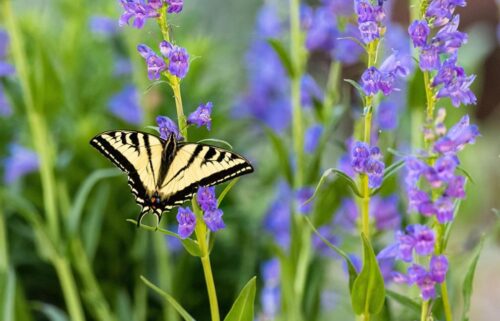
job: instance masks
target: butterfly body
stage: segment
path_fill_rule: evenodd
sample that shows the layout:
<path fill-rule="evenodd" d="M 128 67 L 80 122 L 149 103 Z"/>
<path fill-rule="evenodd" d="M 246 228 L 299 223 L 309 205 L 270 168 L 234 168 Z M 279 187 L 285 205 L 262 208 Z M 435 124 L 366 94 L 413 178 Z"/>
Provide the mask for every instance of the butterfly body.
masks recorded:
<path fill-rule="evenodd" d="M 128 174 L 128 182 L 137 204 L 142 207 L 138 220 L 138 226 L 143 216 L 151 211 L 155 214 L 159 223 L 162 213 L 180 205 L 191 198 L 200 186 L 212 186 L 242 175 L 252 172 L 253 168 L 244 157 L 218 147 L 204 144 L 178 142 L 174 135 L 170 135 L 166 140 L 144 132 L 119 130 L 104 132 L 94 137 L 89 143 L 110 160 L 119 168 Z"/>

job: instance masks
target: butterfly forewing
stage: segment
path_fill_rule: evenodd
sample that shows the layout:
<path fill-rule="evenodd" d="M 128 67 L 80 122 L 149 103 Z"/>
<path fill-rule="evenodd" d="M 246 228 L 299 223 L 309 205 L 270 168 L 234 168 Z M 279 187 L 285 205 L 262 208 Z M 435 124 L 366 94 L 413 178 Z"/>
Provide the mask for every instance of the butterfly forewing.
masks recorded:
<path fill-rule="evenodd" d="M 180 204 L 191 197 L 200 186 L 209 186 L 218 184 L 253 171 L 252 167 L 246 159 L 239 155 L 217 147 L 201 144 L 186 143 L 178 145 L 177 152 L 171 164 L 160 189 L 160 193 L 163 198 L 167 199 L 169 204 Z"/>
<path fill-rule="evenodd" d="M 143 206 L 146 195 L 151 195 L 156 187 L 156 176 L 159 171 L 161 163 L 161 157 L 163 149 L 163 141 L 158 137 L 144 133 L 132 131 L 109 131 L 96 136 L 91 140 L 91 144 L 123 171 L 127 173 L 129 178 L 129 184 L 137 202 Z"/>

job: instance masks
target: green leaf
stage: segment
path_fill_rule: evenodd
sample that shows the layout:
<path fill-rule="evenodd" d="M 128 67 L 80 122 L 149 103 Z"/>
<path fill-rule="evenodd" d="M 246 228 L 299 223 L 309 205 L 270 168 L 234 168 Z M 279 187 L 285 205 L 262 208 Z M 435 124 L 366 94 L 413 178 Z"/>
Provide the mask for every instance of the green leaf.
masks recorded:
<path fill-rule="evenodd" d="M 317 185 L 313 194 L 304 204 L 306 204 L 310 202 L 314 199 L 316 195 L 323 183 L 326 178 L 331 174 L 335 174 L 340 178 L 346 182 L 347 184 L 351 189 L 357 196 L 362 197 L 362 196 L 358 189 L 356 184 L 352 178 L 348 175 L 340 170 L 334 168 L 330 168 L 323 172 L 323 173 Z"/>
<path fill-rule="evenodd" d="M 416 110 L 420 111 L 425 109 L 426 103 L 426 95 L 424 83 L 424 79 L 423 72 L 417 68 L 414 77 L 410 81 L 409 88 L 408 101 L 408 105 L 411 110 Z"/>
<path fill-rule="evenodd" d="M 354 311 L 357 315 L 366 314 L 376 314 L 382 310 L 385 298 L 385 290 L 384 281 L 372 247 L 369 241 L 362 232 L 361 235 L 363 242 L 363 268 L 354 282 L 351 294 L 352 306 Z"/>
<path fill-rule="evenodd" d="M 364 100 L 364 98 L 366 95 L 364 91 L 358 82 L 355 81 L 351 79 L 344 79 L 344 81 L 352 85 L 357 91 L 360 97 Z"/>
<path fill-rule="evenodd" d="M 219 207 L 222 201 L 233 186 L 237 183 L 240 178 L 241 177 L 236 177 L 238 178 L 233 179 L 224 189 L 220 194 L 217 201 Z"/>
<path fill-rule="evenodd" d="M 470 264 L 463 283 L 462 290 L 464 305 L 462 316 L 462 321 L 469 321 L 469 317 L 468 315 L 470 308 L 472 292 L 473 292 L 473 283 L 475 271 L 477 266 L 484 243 L 485 237 L 483 235 L 480 241 L 475 250 L 474 256 Z"/>
<path fill-rule="evenodd" d="M 5 271 L 0 271 L 0 318 L 3 320 L 15 320 L 14 312 L 16 292 L 16 276 L 15 271 L 12 267 L 8 267 Z"/>
<path fill-rule="evenodd" d="M 140 277 L 143 282 L 154 291 L 164 298 L 182 317 L 184 320 L 189 321 L 195 321 L 195 320 L 177 301 L 170 295 L 162 290 L 158 287 L 153 284 L 143 276 L 141 275 Z"/>
<path fill-rule="evenodd" d="M 401 160 L 392 164 L 384 170 L 382 185 L 382 186 L 381 186 L 373 191 L 370 195 L 372 196 L 377 194 L 381 189 L 383 185 L 384 182 L 393 175 L 402 167 L 404 166 L 405 162 L 405 160 Z"/>
<path fill-rule="evenodd" d="M 103 179 L 116 176 L 121 175 L 120 171 L 114 168 L 109 169 L 103 169 L 97 170 L 87 177 L 78 190 L 70 212 L 68 218 L 68 230 L 70 234 L 74 234 L 79 224 L 83 209 L 89 194 L 96 183 Z"/>
<path fill-rule="evenodd" d="M 292 61 L 287 50 L 285 48 L 283 44 L 277 39 L 269 39 L 267 40 L 269 44 L 274 50 L 280 59 L 287 72 L 291 79 L 292 78 L 294 77 L 295 71 L 293 66 Z"/>
<path fill-rule="evenodd" d="M 200 257 L 201 253 L 197 242 L 194 240 L 190 238 L 183 239 L 179 235 L 175 233 L 158 227 L 154 227 L 147 225 L 141 224 L 140 227 L 141 228 L 151 231 L 155 232 L 157 231 L 162 233 L 166 235 L 174 237 L 180 240 L 185 249 L 193 256 Z M 128 219 L 125 221 L 132 223 L 136 225 L 137 221 L 132 219 Z"/>
<path fill-rule="evenodd" d="M 233 149 L 232 145 L 228 142 L 224 140 L 212 138 L 206 138 L 208 139 L 203 139 L 198 141 L 197 143 L 202 143 L 206 142 L 219 143 L 224 145 L 228 147 L 229 150 L 231 150 Z"/>
<path fill-rule="evenodd" d="M 457 170 L 466 176 L 468 180 L 470 180 L 474 185 L 475 183 L 475 182 L 472 177 L 468 171 L 466 171 L 463 167 L 459 166 L 458 165 Z"/>
<path fill-rule="evenodd" d="M 47 319 L 51 321 L 67 321 L 70 319 L 69 318 L 65 312 L 56 306 L 49 304 L 41 302 L 34 302 L 32 305 L 34 309 L 39 311 L 43 314 L 44 314 Z"/>
<path fill-rule="evenodd" d="M 277 155 L 279 159 L 279 163 L 284 175 L 288 183 L 291 187 L 293 181 L 293 177 L 292 170 L 290 164 L 288 150 L 283 143 L 279 136 L 271 129 L 263 125 L 264 130 L 272 144 Z"/>
<path fill-rule="evenodd" d="M 420 304 L 409 298 L 391 290 L 387 289 L 386 290 L 386 295 L 403 306 L 417 313 L 420 313 L 421 309 Z"/>
<path fill-rule="evenodd" d="M 346 263 L 348 268 L 349 280 L 349 287 L 351 291 L 354 283 L 354 282 L 358 275 L 353 263 L 347 254 L 347 253 L 342 250 L 331 243 L 319 233 L 311 221 L 309 217 L 305 216 L 304 218 L 309 225 L 310 227 L 313 231 L 324 243 L 338 254 L 344 259 Z"/>
<path fill-rule="evenodd" d="M 245 286 L 241 291 L 239 295 L 233 304 L 229 312 L 223 321 L 254 321 L 254 303 L 256 288 L 256 277 L 253 277 Z"/>

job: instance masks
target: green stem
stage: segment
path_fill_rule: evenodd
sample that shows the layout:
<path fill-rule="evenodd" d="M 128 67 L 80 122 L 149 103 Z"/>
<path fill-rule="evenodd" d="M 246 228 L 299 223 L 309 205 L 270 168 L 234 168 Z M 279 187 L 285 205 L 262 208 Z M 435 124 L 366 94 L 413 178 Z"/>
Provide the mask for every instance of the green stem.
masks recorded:
<path fill-rule="evenodd" d="M 52 261 L 59 279 L 60 280 L 62 289 L 69 314 L 71 320 L 76 321 L 84 321 L 85 319 L 78 292 L 74 278 L 69 264 L 66 258 L 57 256 L 52 259 Z"/>
<path fill-rule="evenodd" d="M 201 213 L 195 209 L 197 216 L 197 221 L 195 229 L 196 238 L 198 242 L 200 250 L 201 256 L 201 260 L 205 278 L 210 305 L 211 317 L 211 321 L 220 321 L 218 303 L 213 275 L 211 267 L 210 259 L 209 255 L 207 237 L 207 229 L 206 225 L 202 219 Z"/>
<path fill-rule="evenodd" d="M 294 182 L 295 188 L 300 188 L 304 183 L 304 153 L 303 148 L 304 140 L 302 120 L 302 112 L 300 98 L 300 94 L 301 80 L 303 72 L 303 50 L 302 37 L 300 29 L 300 0 L 290 0 L 290 23 L 291 45 L 290 49 L 293 68 L 293 73 L 291 76 L 291 92 L 292 114 L 292 133 L 294 144 L 294 150 L 297 161 L 297 168 Z"/>
<path fill-rule="evenodd" d="M 443 306 L 445 314 L 445 320 L 448 321 L 452 321 L 452 313 L 448 295 L 447 286 L 446 280 L 441 283 L 441 291 Z"/>
<path fill-rule="evenodd" d="M 185 115 L 184 115 L 182 99 L 180 87 L 180 83 L 178 78 L 172 75 L 170 83 L 174 94 L 174 96 L 175 102 L 179 129 L 183 137 L 184 137 L 186 141 L 188 137 L 187 126 L 187 121 Z"/>
<path fill-rule="evenodd" d="M 429 301 L 427 300 L 422 302 L 421 315 L 420 321 L 427 321 L 428 312 L 429 306 Z"/>

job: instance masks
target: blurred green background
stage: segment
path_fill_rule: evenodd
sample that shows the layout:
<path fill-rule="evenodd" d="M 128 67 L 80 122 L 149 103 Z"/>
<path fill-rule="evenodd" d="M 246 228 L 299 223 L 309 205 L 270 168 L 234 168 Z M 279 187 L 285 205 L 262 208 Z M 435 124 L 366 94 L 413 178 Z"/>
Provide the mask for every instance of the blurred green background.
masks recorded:
<path fill-rule="evenodd" d="M 26 83 L 20 85 L 21 71 L 16 64 L 16 75 L 1 80 L 13 107 L 13 115 L 0 117 L 0 159 L 9 158 L 9 145 L 15 142 L 32 149 L 43 145 L 49 165 L 41 175 L 33 173 L 11 184 L 2 183 L 0 190 L 0 256 L 1 290 L 4 298 L 15 301 L 13 314 L 20 320 L 62 320 L 66 307 L 60 282 L 70 269 L 89 320 L 111 312 L 120 320 L 159 320 L 162 313 L 167 320 L 176 320 L 175 314 L 158 297 L 146 290 L 138 275 L 144 275 L 174 295 L 195 318 L 206 320 L 209 310 L 201 266 L 198 260 L 176 249 L 179 245 L 168 241 L 164 236 L 137 229 L 124 219 L 135 218 L 139 210 L 129 192 L 125 176 L 102 170 L 112 166 L 87 143 L 96 134 L 113 128 L 144 129 L 160 114 L 175 118 L 175 109 L 170 90 L 166 84 L 150 85 L 144 63 L 135 48 L 138 43 L 148 43 L 153 47 L 160 37 L 155 23 L 148 23 L 145 29 L 120 28 L 118 35 L 109 37 L 91 32 L 89 21 L 93 15 L 107 16 L 118 21 L 121 9 L 117 1 L 49 0 L 11 0 L 17 32 L 25 47 Z M 201 102 L 214 102 L 213 130 L 192 129 L 190 139 L 194 141 L 208 137 L 228 140 L 238 152 L 258 160 L 264 152 L 268 157 L 255 174 L 240 180 L 223 204 L 227 228 L 217 235 L 212 261 L 222 314 L 226 313 L 238 292 L 250 277 L 259 273 L 259 263 L 270 256 L 261 229 L 261 220 L 274 193 L 275 172 L 279 164 L 267 139 L 254 131 L 250 120 L 233 120 L 230 114 L 236 98 L 246 87 L 245 55 L 253 32 L 255 15 L 262 2 L 240 0 L 186 1 L 183 13 L 171 19 L 175 41 L 186 48 L 194 59 L 182 87 L 185 109 L 188 114 Z M 500 51 L 496 35 L 498 9 L 493 1 L 470 1 L 469 7 L 461 11 L 463 28 L 469 32 L 469 42 L 462 51 L 461 59 L 466 71 L 479 74 L 473 89 L 478 97 L 478 106 L 450 111 L 455 119 L 465 111 L 475 115 L 483 136 L 462 154 L 463 166 L 474 178 L 454 229 L 449 252 L 459 253 L 469 250 L 482 233 L 494 229 L 496 237 L 489 238 L 478 267 L 472 304 L 471 320 L 496 321 L 500 296 L 498 269 L 500 265 L 499 229 L 493 209 L 500 209 L 500 176 L 499 109 Z M 108 111 L 108 100 L 130 82 L 137 87 L 145 114 L 143 125 L 130 125 Z M 56 212 L 58 237 L 46 240 L 42 226 L 50 210 L 52 196 L 52 210 Z M 118 76 L 113 75 L 118 58 L 131 62 L 131 73 Z M 464 258 L 457 254 L 452 262 L 456 269 L 451 277 L 462 279 Z M 405 1 L 396 2 L 401 24 L 405 24 Z M 83 184 L 94 172 L 98 180 L 88 191 Z M 33 101 L 32 111 L 27 108 L 26 87 L 31 92 Z M 0 13 L 0 27 L 5 27 L 7 20 L 5 11 Z M 174 223 L 174 215 L 166 215 L 164 227 Z M 47 195 L 47 181 L 51 181 L 51 195 Z M 340 317 L 344 311 L 333 313 Z M 5 0 L 0 0 L 2 11 Z"/>

